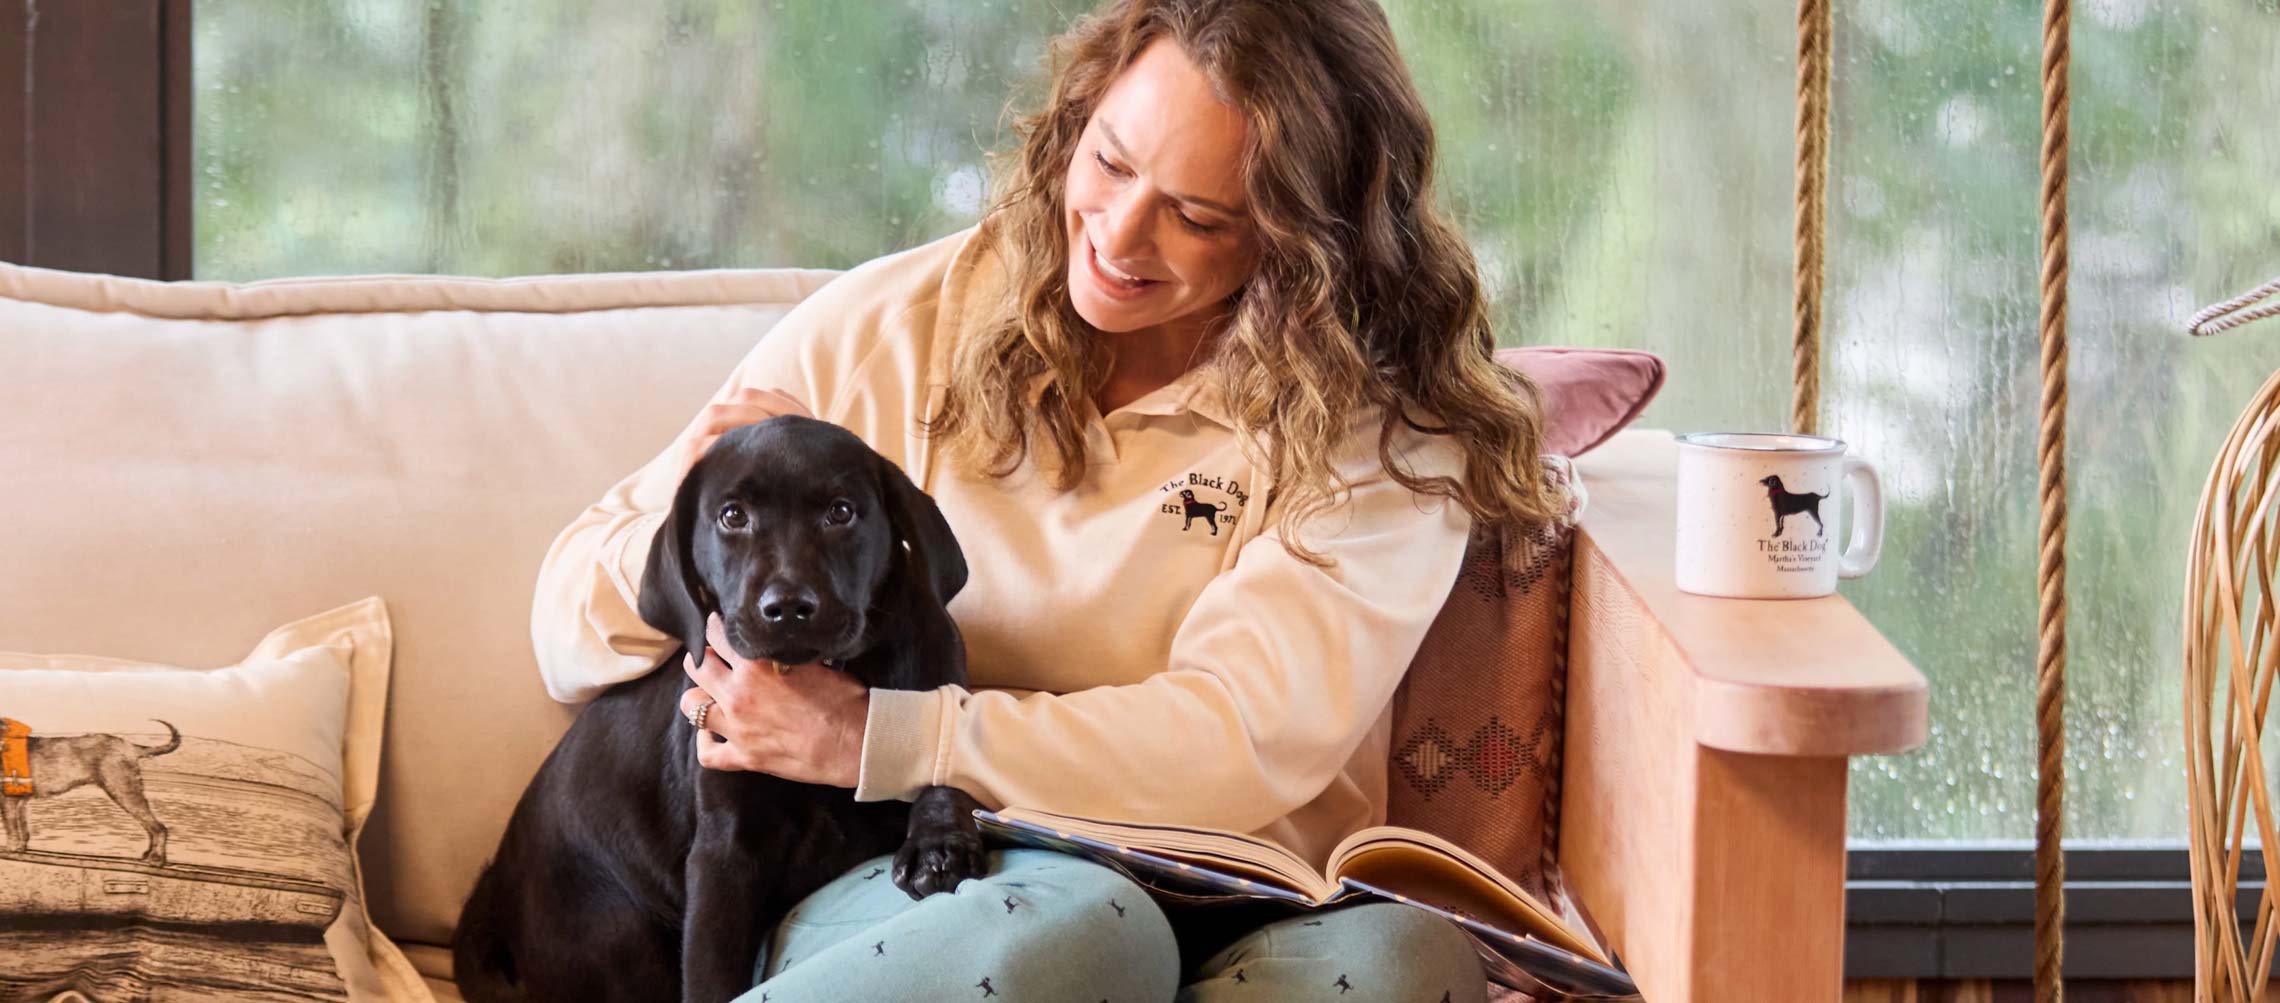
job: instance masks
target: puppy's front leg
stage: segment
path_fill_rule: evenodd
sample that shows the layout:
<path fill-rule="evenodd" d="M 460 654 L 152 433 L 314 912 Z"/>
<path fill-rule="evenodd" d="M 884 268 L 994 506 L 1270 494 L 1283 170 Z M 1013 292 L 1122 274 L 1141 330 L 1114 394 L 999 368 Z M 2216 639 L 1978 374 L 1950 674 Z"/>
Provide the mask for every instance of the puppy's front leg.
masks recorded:
<path fill-rule="evenodd" d="M 960 789 L 935 785 L 924 790 L 913 800 L 906 841 L 896 855 L 893 882 L 916 900 L 938 891 L 952 891 L 963 879 L 985 875 L 986 862 L 978 823 L 972 814 L 981 805 Z"/>
<path fill-rule="evenodd" d="M 758 920 L 770 904 L 762 901 L 764 881 L 750 853 L 738 850 L 733 811 L 699 812 L 695 840 L 685 864 L 687 897 L 683 918 L 681 966 L 683 1003 L 724 1003 L 752 988 L 755 964 L 764 934 Z"/>

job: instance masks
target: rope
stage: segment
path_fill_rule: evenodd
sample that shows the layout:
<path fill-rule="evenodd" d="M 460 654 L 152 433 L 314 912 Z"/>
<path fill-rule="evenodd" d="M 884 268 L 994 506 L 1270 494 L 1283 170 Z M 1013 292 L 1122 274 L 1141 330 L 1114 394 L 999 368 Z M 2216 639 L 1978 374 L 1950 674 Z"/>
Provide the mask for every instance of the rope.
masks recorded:
<path fill-rule="evenodd" d="M 2042 383 L 2038 464 L 2040 473 L 2038 686 L 2036 710 L 2039 746 L 2036 839 L 2035 997 L 2038 1003 L 2060 1003 L 2063 999 L 2063 854 L 2065 650 L 2066 607 L 2064 550 L 2067 534 L 2064 456 L 2068 350 L 2066 332 L 2068 260 L 2067 208 L 2070 29 L 2070 0 L 2045 0 L 2041 82 L 2042 86 L 2040 335 Z"/>
<path fill-rule="evenodd" d="M 2276 278 L 2244 294 L 2211 306 L 2197 313 L 2187 323 L 2187 333 L 2196 336 L 2213 335 L 2260 319 L 2280 315 L 2280 300 L 2257 309 L 2235 314 L 2238 310 L 2280 291 L 2280 278 Z"/>
<path fill-rule="evenodd" d="M 1564 740 L 1551 743 L 1545 766 L 1547 786 L 1543 811 L 1543 840 L 1540 850 L 1540 865 L 1547 902 L 1567 896 L 1564 876 L 1558 864 L 1560 838 Z M 1551 645 L 1554 656 L 1550 686 L 1550 705 L 1558 716 L 1553 725 L 1565 736 L 1568 663 L 1568 641 L 1571 611 L 1567 602 L 1559 602 L 1554 604 Z M 1555 595 L 1571 596 L 1574 585 L 1575 537 L 1571 527 L 1550 526 L 1544 545 L 1558 548 L 1551 574 L 1555 576 Z"/>
<path fill-rule="evenodd" d="M 1821 307 L 1823 287 L 1826 184 L 1829 138 L 1829 103 L 1833 26 L 1831 0 L 1799 0 L 1796 129 L 1793 337 L 1793 393 L 1791 427 L 1798 434 L 1816 434 L 1817 428 Z"/>

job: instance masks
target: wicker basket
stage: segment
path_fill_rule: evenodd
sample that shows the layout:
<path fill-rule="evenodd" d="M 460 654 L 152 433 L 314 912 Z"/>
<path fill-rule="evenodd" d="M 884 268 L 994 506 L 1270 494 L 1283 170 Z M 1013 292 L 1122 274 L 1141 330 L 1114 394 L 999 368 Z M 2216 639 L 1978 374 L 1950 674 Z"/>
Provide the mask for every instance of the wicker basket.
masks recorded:
<path fill-rule="evenodd" d="M 2274 832 L 2273 791 L 2261 749 L 2276 676 L 2280 673 L 2280 601 L 2273 588 L 2280 557 L 2280 371 L 2259 389 L 2231 431 L 2207 479 L 2192 533 L 2185 594 L 2183 647 L 2185 756 L 2190 797 L 2190 858 L 2195 907 L 2197 1001 L 2252 1003 L 2272 973 L 2280 889 L 2266 883 L 2251 930 L 2245 939 L 2235 909 L 2246 836 L 2258 839 L 2265 875 L 2280 875 L 2280 835 Z M 2240 309 L 2280 290 L 2279 280 L 2196 315 L 2188 329 L 2195 335 L 2211 334 L 2280 312 L 2280 304 L 2244 312 Z"/>

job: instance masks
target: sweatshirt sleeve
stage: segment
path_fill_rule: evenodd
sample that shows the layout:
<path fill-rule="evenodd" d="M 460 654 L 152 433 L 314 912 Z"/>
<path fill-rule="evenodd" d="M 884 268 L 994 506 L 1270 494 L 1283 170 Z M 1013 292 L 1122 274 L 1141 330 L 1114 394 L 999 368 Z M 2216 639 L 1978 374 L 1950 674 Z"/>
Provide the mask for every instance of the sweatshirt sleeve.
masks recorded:
<path fill-rule="evenodd" d="M 1351 494 L 1305 521 L 1299 530 L 1310 547 L 1335 562 L 1326 568 L 1292 558 L 1274 526 L 1242 545 L 1235 564 L 1204 586 L 1175 633 L 1166 670 L 1138 683 L 1051 694 L 942 687 L 923 691 L 872 690 L 856 799 L 908 799 L 928 784 L 957 786 L 992 808 L 1013 805 L 1140 822 L 1200 825 L 1245 832 L 1261 829 L 1311 801 L 1337 777 L 1388 703 L 1456 579 L 1472 519 L 1454 500 L 1414 495 L 1379 468 L 1374 426 L 1339 450 Z M 1418 474 L 1462 475 L 1462 456 L 1448 439 L 1416 436 L 1406 462 Z"/>
<path fill-rule="evenodd" d="M 558 701 L 583 704 L 611 685 L 644 676 L 681 643 L 644 623 L 636 610 L 640 582 L 653 539 L 686 472 L 667 441 L 655 458 L 616 484 L 557 535 L 543 561 L 536 584 L 531 625 L 534 650 L 547 691 Z M 868 438 L 879 435 L 877 395 L 908 393 L 899 369 L 878 377 L 892 386 L 862 387 L 875 355 L 909 356 L 931 322 L 944 267 L 965 237 L 961 234 L 877 259 L 836 276 L 787 312 L 747 354 L 708 403 L 720 402 L 744 387 L 786 390 L 819 418 L 839 423 Z M 900 353 L 874 353 L 892 340 Z"/>

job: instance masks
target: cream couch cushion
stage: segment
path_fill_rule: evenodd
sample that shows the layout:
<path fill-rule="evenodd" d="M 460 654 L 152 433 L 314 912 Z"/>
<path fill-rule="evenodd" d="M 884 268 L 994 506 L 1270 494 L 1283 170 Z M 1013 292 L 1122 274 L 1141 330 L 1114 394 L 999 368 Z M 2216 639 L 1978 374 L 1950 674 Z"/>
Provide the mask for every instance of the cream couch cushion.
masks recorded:
<path fill-rule="evenodd" d="M 397 640 L 378 802 L 360 847 L 373 917 L 399 941 L 443 943 L 520 790 L 573 714 L 545 696 L 531 653 L 528 616 L 537 567 L 555 533 L 614 482 L 656 454 L 716 389 L 758 336 L 834 273 L 811 270 L 722 271 L 493 281 L 400 276 L 165 284 L 0 265 L 0 626 L 0 649 L 88 651 L 171 664 L 226 665 L 273 625 L 370 595 L 385 599 Z"/>

